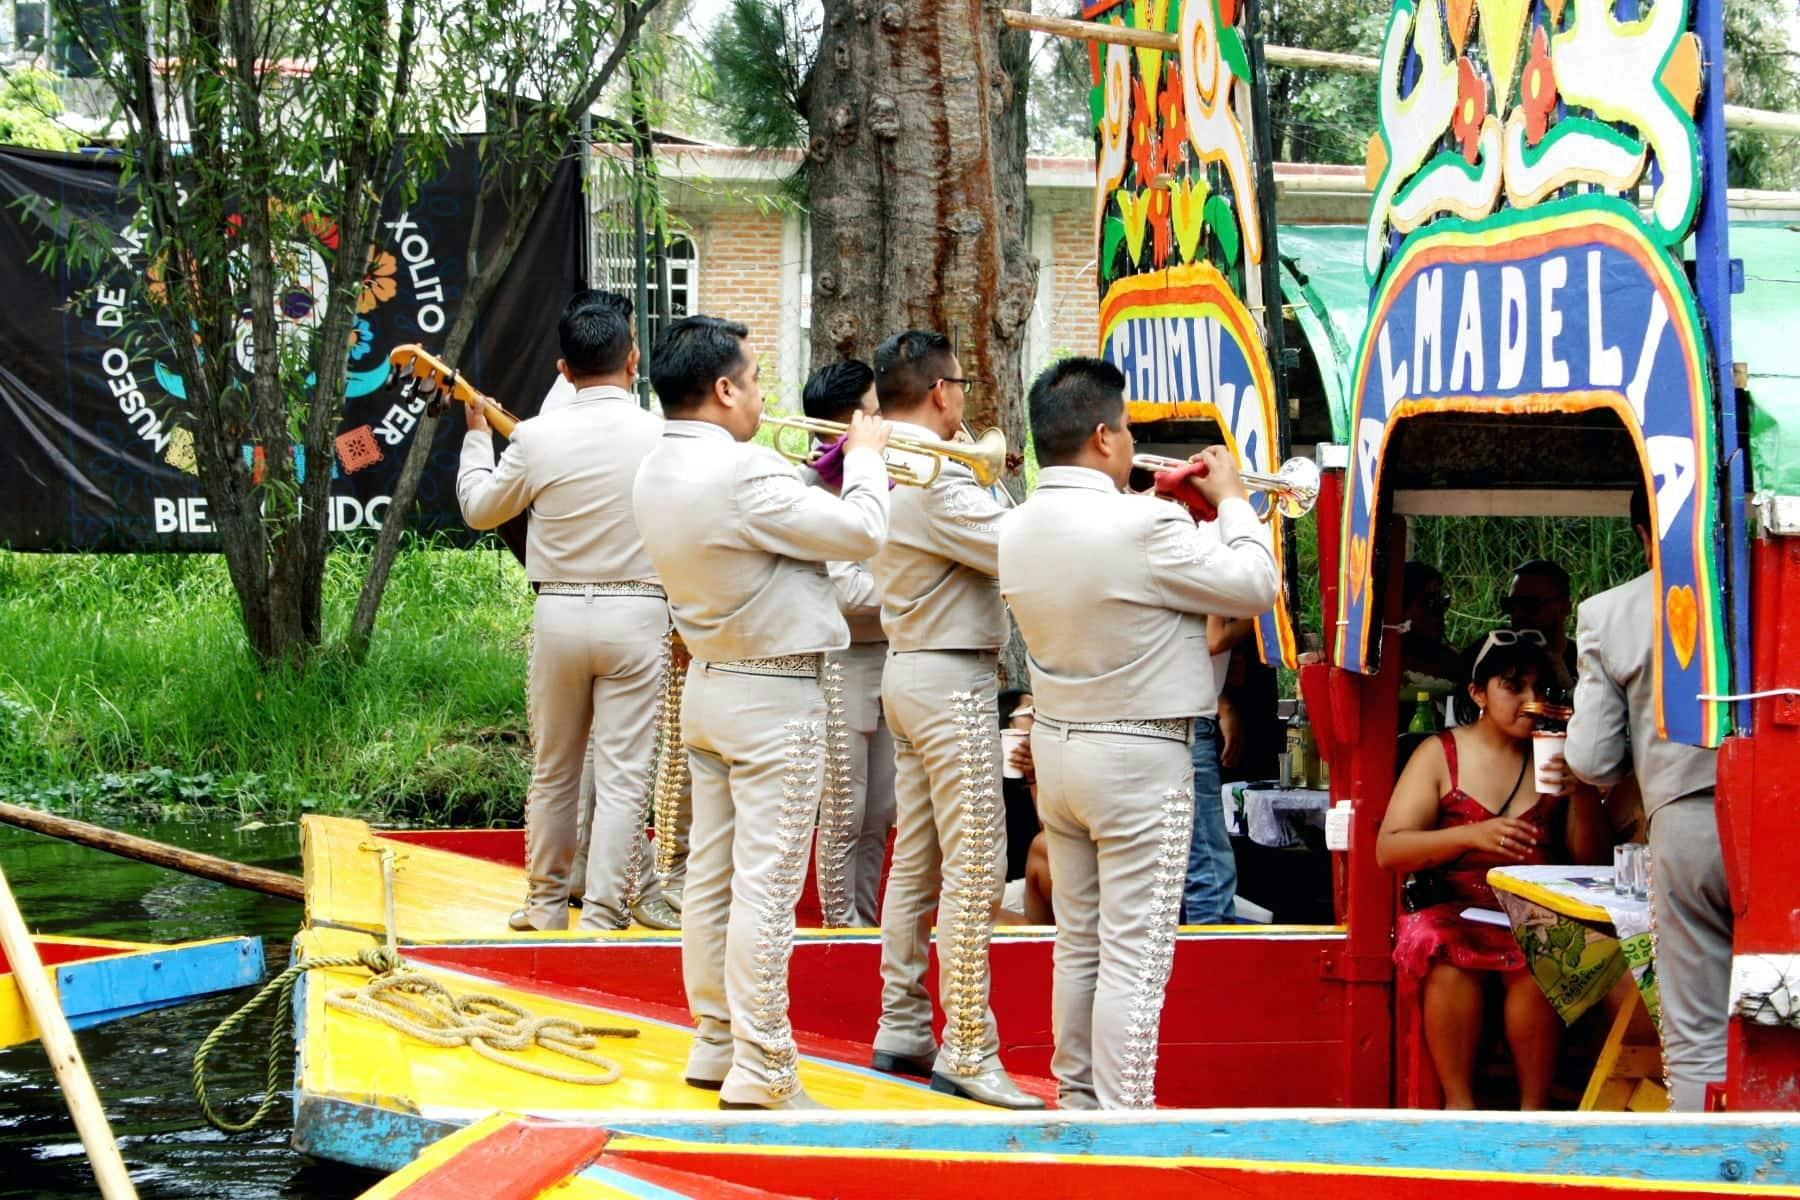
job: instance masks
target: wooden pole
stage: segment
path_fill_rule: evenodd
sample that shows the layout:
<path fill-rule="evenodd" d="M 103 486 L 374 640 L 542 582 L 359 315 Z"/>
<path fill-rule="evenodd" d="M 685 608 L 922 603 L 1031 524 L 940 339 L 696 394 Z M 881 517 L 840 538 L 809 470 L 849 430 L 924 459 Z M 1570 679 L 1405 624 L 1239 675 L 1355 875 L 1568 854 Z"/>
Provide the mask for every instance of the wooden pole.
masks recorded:
<path fill-rule="evenodd" d="M 1073 39 L 1100 41 L 1174 53 L 1179 52 L 1179 38 L 1166 32 L 1004 9 L 1001 17 L 1008 27 L 1035 31 Z M 1367 56 L 1272 45 L 1263 46 L 1264 60 L 1271 65 L 1294 69 L 1319 69 L 1366 75 L 1379 73 L 1379 59 Z M 1800 136 L 1800 115 L 1728 105 L 1724 109 L 1726 127 L 1785 136 Z"/>
<path fill-rule="evenodd" d="M 299 876 L 252 866 L 0 801 L 0 822 L 131 858 L 266 894 L 296 901 L 304 901 L 304 882 Z"/>
<path fill-rule="evenodd" d="M 136 1200 L 137 1195 L 77 1045 L 6 878 L 0 868 L 0 940 L 16 982 L 65 1097 L 75 1125 L 91 1163 L 103 1197 L 107 1200 Z"/>

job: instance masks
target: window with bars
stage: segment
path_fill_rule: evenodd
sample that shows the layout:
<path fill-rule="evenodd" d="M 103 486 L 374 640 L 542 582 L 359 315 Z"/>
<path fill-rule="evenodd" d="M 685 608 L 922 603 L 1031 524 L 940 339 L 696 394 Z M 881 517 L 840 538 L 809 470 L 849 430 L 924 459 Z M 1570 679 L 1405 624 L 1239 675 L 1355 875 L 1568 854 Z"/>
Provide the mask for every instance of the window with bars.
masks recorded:
<path fill-rule="evenodd" d="M 675 235 L 666 244 L 660 272 L 649 270 L 650 258 L 647 247 L 642 260 L 647 271 L 645 308 L 649 316 L 650 346 L 643 347 L 645 354 L 661 337 L 662 325 L 660 296 L 667 295 L 667 311 L 670 319 L 677 319 L 698 310 L 698 257 L 696 245 L 687 236 Z M 634 238 L 599 229 L 593 286 L 617 292 L 631 298 L 635 305 L 639 262 Z"/>

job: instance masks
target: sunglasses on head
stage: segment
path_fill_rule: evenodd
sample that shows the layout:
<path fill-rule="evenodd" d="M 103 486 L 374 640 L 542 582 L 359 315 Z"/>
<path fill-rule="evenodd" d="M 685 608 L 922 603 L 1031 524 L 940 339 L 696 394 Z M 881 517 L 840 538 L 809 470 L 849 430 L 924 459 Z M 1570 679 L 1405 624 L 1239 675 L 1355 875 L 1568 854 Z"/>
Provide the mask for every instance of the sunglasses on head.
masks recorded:
<path fill-rule="evenodd" d="M 1486 637 L 1475 657 L 1473 665 L 1472 676 L 1478 675 L 1478 669 L 1482 661 L 1493 648 L 1514 645 L 1522 641 L 1530 642 L 1542 648 L 1547 646 L 1547 640 L 1541 632 L 1531 629 L 1523 630 L 1497 629 L 1490 632 Z"/>

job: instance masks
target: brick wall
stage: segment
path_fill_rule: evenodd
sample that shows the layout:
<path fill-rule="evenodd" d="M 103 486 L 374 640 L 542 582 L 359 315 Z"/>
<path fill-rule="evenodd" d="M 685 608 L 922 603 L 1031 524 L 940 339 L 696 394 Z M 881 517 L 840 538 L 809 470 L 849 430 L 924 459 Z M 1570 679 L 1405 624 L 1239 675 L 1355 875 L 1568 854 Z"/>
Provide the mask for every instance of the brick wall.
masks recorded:
<path fill-rule="evenodd" d="M 742 321 L 750 327 L 750 343 L 761 364 L 765 380 L 772 381 L 778 371 L 783 260 L 782 217 L 779 212 L 762 213 L 748 207 L 738 210 L 717 209 L 680 214 L 691 225 L 698 252 L 699 313 Z"/>
<path fill-rule="evenodd" d="M 1052 287 L 1049 299 L 1049 349 L 1053 357 L 1068 353 L 1091 355 L 1097 352 L 1098 328 L 1098 294 L 1094 263 L 1096 252 L 1093 244 L 1091 210 L 1084 206 L 1060 208 L 1050 214 Z"/>

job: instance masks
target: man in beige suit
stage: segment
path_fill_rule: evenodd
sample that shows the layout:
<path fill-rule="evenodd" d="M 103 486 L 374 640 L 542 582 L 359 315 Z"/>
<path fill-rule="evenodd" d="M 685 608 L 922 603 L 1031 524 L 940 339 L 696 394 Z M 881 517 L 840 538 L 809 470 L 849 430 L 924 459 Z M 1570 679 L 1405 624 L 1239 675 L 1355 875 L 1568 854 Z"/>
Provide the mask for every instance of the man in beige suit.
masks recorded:
<path fill-rule="evenodd" d="M 1569 767 L 1577 777 L 1600 786 L 1616 785 L 1635 772 L 1648 822 L 1655 927 L 1654 964 L 1661 997 L 1661 1030 L 1673 1111 L 1702 1111 L 1707 1083 L 1725 1080 L 1734 919 L 1725 875 L 1715 805 L 1716 751 L 1672 742 L 1659 733 L 1655 690 L 1658 593 L 1654 573 L 1648 572 L 1581 603 L 1577 616 L 1578 675 L 1565 755 Z M 1649 561 L 1654 561 L 1656 546 L 1646 492 L 1641 487 L 1631 496 L 1631 518 Z"/>
<path fill-rule="evenodd" d="M 560 318 L 561 372 L 577 390 L 574 400 L 554 412 L 521 422 L 497 464 L 487 421 L 470 406 L 456 489 L 464 518 L 474 529 L 489 529 L 530 508 L 525 569 L 536 593 L 527 703 L 535 757 L 526 806 L 528 893 L 526 904 L 510 921 L 514 929 L 565 929 L 582 804 L 593 804 L 581 921 L 582 928 L 622 928 L 630 923 L 633 899 L 661 927 L 677 922 L 647 874 L 643 806 L 668 625 L 668 605 L 630 513 L 629 494 L 638 466 L 660 434 L 661 421 L 639 408 L 630 390 L 638 361 L 628 300 L 605 292 L 585 292 L 572 299 Z M 596 779 L 591 800 L 581 793 L 581 775 L 591 729 Z"/>
<path fill-rule="evenodd" d="M 1005 829 L 1000 816 L 997 699 L 997 659 L 1008 632 L 997 579 L 998 521 L 1006 511 L 961 464 L 946 462 L 930 487 L 895 489 L 888 543 L 869 563 L 879 591 L 890 651 L 883 678 L 882 700 L 896 749 L 896 833 L 894 857 L 882 906 L 882 1013 L 874 1041 L 873 1066 L 880 1071 L 930 1076 L 932 1088 L 1006 1108 L 1042 1108 L 1043 1101 L 1019 1091 L 999 1063 L 997 1030 L 989 1007 L 988 946 L 1004 883 Z M 968 380 L 942 334 L 908 330 L 890 337 L 878 348 L 873 365 L 881 410 L 899 435 L 948 441 L 961 429 Z M 939 995 L 946 1013 L 943 1045 L 933 1044 L 931 1002 L 924 986 L 933 910 L 938 916 Z"/>
<path fill-rule="evenodd" d="M 1246 617 L 1273 606 L 1278 584 L 1269 531 L 1251 511 L 1230 453 L 1212 446 L 1200 458 L 1210 472 L 1197 486 L 1217 512 L 1217 537 L 1203 537 L 1184 508 L 1152 497 L 1121 494 L 1135 450 L 1123 403 L 1124 378 L 1114 366 L 1096 359 L 1070 358 L 1046 370 L 1031 388 L 1029 412 L 1041 469 L 1036 492 L 1001 527 L 999 555 L 1001 587 L 1027 644 L 1036 711 L 1031 737 L 1057 924 L 1053 1001 L 1054 1067 L 1064 1108 L 1151 1108 L 1160 1015 L 1173 953 L 1195 801 L 1190 747 L 1195 717 L 1214 714 L 1218 691 L 1207 648 L 1206 613 Z"/>
<path fill-rule="evenodd" d="M 815 876 L 824 923 L 829 927 L 872 927 L 877 919 L 880 881 L 895 810 L 893 741 L 881 709 L 881 681 L 889 647 L 881 626 L 879 593 L 866 563 L 838 562 L 827 567 L 850 632 L 851 646 L 831 656 L 827 666 L 827 700 L 838 728 L 827 730 L 835 760 L 827 763 L 815 858 Z M 810 376 L 802 396 L 808 418 L 844 423 L 857 411 L 873 414 L 878 411 L 873 369 L 861 361 L 847 360 L 824 366 Z M 836 482 L 810 470 L 803 473 L 835 492 Z"/>
<path fill-rule="evenodd" d="M 633 490 L 633 505 L 649 554 L 667 588 L 674 621 L 692 655 L 682 708 L 682 731 L 692 776 L 693 817 L 683 915 L 683 971 L 697 1032 L 684 1073 L 691 1086 L 720 1089 L 721 1108 L 817 1108 L 799 1087 L 797 1055 L 787 1015 L 787 971 L 794 921 L 818 805 L 825 702 L 820 683 L 824 654 L 847 647 L 850 638 L 823 563 L 863 559 L 879 549 L 887 528 L 888 490 L 880 453 L 887 436 L 880 419 L 857 415 L 848 433 L 841 498 L 804 483 L 797 469 L 769 448 L 748 444 L 761 419 L 762 397 L 742 324 L 697 315 L 673 323 L 656 349 L 650 373 L 668 419 L 663 438 L 643 462 Z"/>

